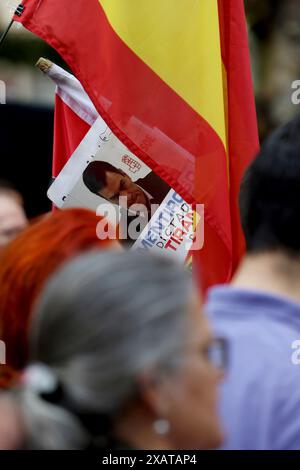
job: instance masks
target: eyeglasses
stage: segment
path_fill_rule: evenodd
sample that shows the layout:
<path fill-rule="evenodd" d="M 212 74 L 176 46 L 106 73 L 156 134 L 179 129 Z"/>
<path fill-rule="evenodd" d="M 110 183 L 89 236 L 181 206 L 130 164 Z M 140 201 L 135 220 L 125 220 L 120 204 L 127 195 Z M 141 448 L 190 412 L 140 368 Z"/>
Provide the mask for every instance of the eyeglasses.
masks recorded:
<path fill-rule="evenodd" d="M 208 346 L 204 347 L 199 344 L 195 344 L 192 349 L 190 349 L 191 345 L 190 343 L 188 352 L 185 348 L 179 348 L 176 352 L 173 349 L 172 356 L 174 359 L 174 353 L 178 357 L 180 361 L 185 359 L 191 354 L 206 361 L 213 366 L 223 372 L 228 369 L 229 359 L 229 347 L 227 339 L 222 337 L 214 337 L 210 342 Z"/>
<path fill-rule="evenodd" d="M 192 353 L 192 354 L 197 356 L 198 358 L 200 357 L 208 362 L 218 369 L 222 371 L 226 371 L 228 367 L 229 357 L 229 353 L 228 342 L 225 338 L 221 337 L 214 337 L 206 347 L 203 347 L 203 345 L 197 344 L 193 350 L 189 350 L 188 354 Z"/>

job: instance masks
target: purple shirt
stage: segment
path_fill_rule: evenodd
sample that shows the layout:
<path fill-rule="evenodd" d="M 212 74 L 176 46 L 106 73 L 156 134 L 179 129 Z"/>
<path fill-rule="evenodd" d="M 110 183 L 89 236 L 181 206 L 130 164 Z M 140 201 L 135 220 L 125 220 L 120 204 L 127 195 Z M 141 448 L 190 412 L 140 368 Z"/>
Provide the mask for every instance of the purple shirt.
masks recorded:
<path fill-rule="evenodd" d="M 215 334 L 227 338 L 229 343 L 229 362 L 225 380 L 221 388 L 221 415 L 227 438 L 223 449 L 300 449 L 300 365 L 295 365 L 292 361 L 292 355 L 298 352 L 291 348 L 293 342 L 300 339 L 300 304 L 283 297 L 272 295 L 262 291 L 241 289 L 228 286 L 218 286 L 209 291 L 206 311 L 211 319 Z"/>

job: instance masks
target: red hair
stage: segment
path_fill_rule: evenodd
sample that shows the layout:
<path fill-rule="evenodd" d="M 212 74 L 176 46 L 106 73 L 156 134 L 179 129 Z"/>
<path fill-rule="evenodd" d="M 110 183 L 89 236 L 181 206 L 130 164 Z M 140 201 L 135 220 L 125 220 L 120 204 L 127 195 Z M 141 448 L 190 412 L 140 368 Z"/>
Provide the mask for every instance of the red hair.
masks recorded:
<path fill-rule="evenodd" d="M 98 240 L 95 228 L 101 219 L 92 212 L 85 209 L 69 209 L 61 211 L 57 211 L 45 217 L 27 229 L 6 247 L 0 256 L 0 339 L 4 341 L 6 346 L 6 367 L 0 366 L 0 389 L 10 386 L 15 372 L 21 371 L 26 364 L 28 357 L 28 332 L 30 316 L 34 302 L 42 289 L 48 277 L 63 263 L 76 254 L 91 249 L 111 246 L 112 242 L 108 240 Z"/>

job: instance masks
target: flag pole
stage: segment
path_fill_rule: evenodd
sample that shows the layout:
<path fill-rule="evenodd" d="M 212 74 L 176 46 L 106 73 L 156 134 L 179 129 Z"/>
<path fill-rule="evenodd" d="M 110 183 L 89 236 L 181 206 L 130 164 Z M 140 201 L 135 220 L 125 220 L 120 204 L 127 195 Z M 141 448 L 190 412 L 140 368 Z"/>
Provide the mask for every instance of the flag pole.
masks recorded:
<path fill-rule="evenodd" d="M 1 46 L 5 39 L 12 26 L 14 22 L 14 21 L 13 17 L 8 26 L 4 32 L 1 36 L 0 41 L 0 46 Z M 22 4 L 19 4 L 15 11 L 14 16 L 16 15 L 20 17 L 22 14 L 25 8 Z"/>
<path fill-rule="evenodd" d="M 14 22 L 14 20 L 12 19 L 9 24 L 8 26 L 2 35 L 0 39 L 0 46 L 1 46 L 5 39 Z"/>

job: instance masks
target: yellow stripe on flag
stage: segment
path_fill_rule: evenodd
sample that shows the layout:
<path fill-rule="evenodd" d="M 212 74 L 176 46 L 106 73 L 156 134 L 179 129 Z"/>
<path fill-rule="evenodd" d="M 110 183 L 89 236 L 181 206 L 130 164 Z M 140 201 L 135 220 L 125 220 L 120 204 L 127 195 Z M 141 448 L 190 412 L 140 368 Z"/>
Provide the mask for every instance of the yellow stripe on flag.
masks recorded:
<path fill-rule="evenodd" d="M 213 127 L 227 148 L 221 51 L 217 0 L 99 0 L 112 27 L 118 35 L 128 46 L 134 52 L 164 81 Z"/>

